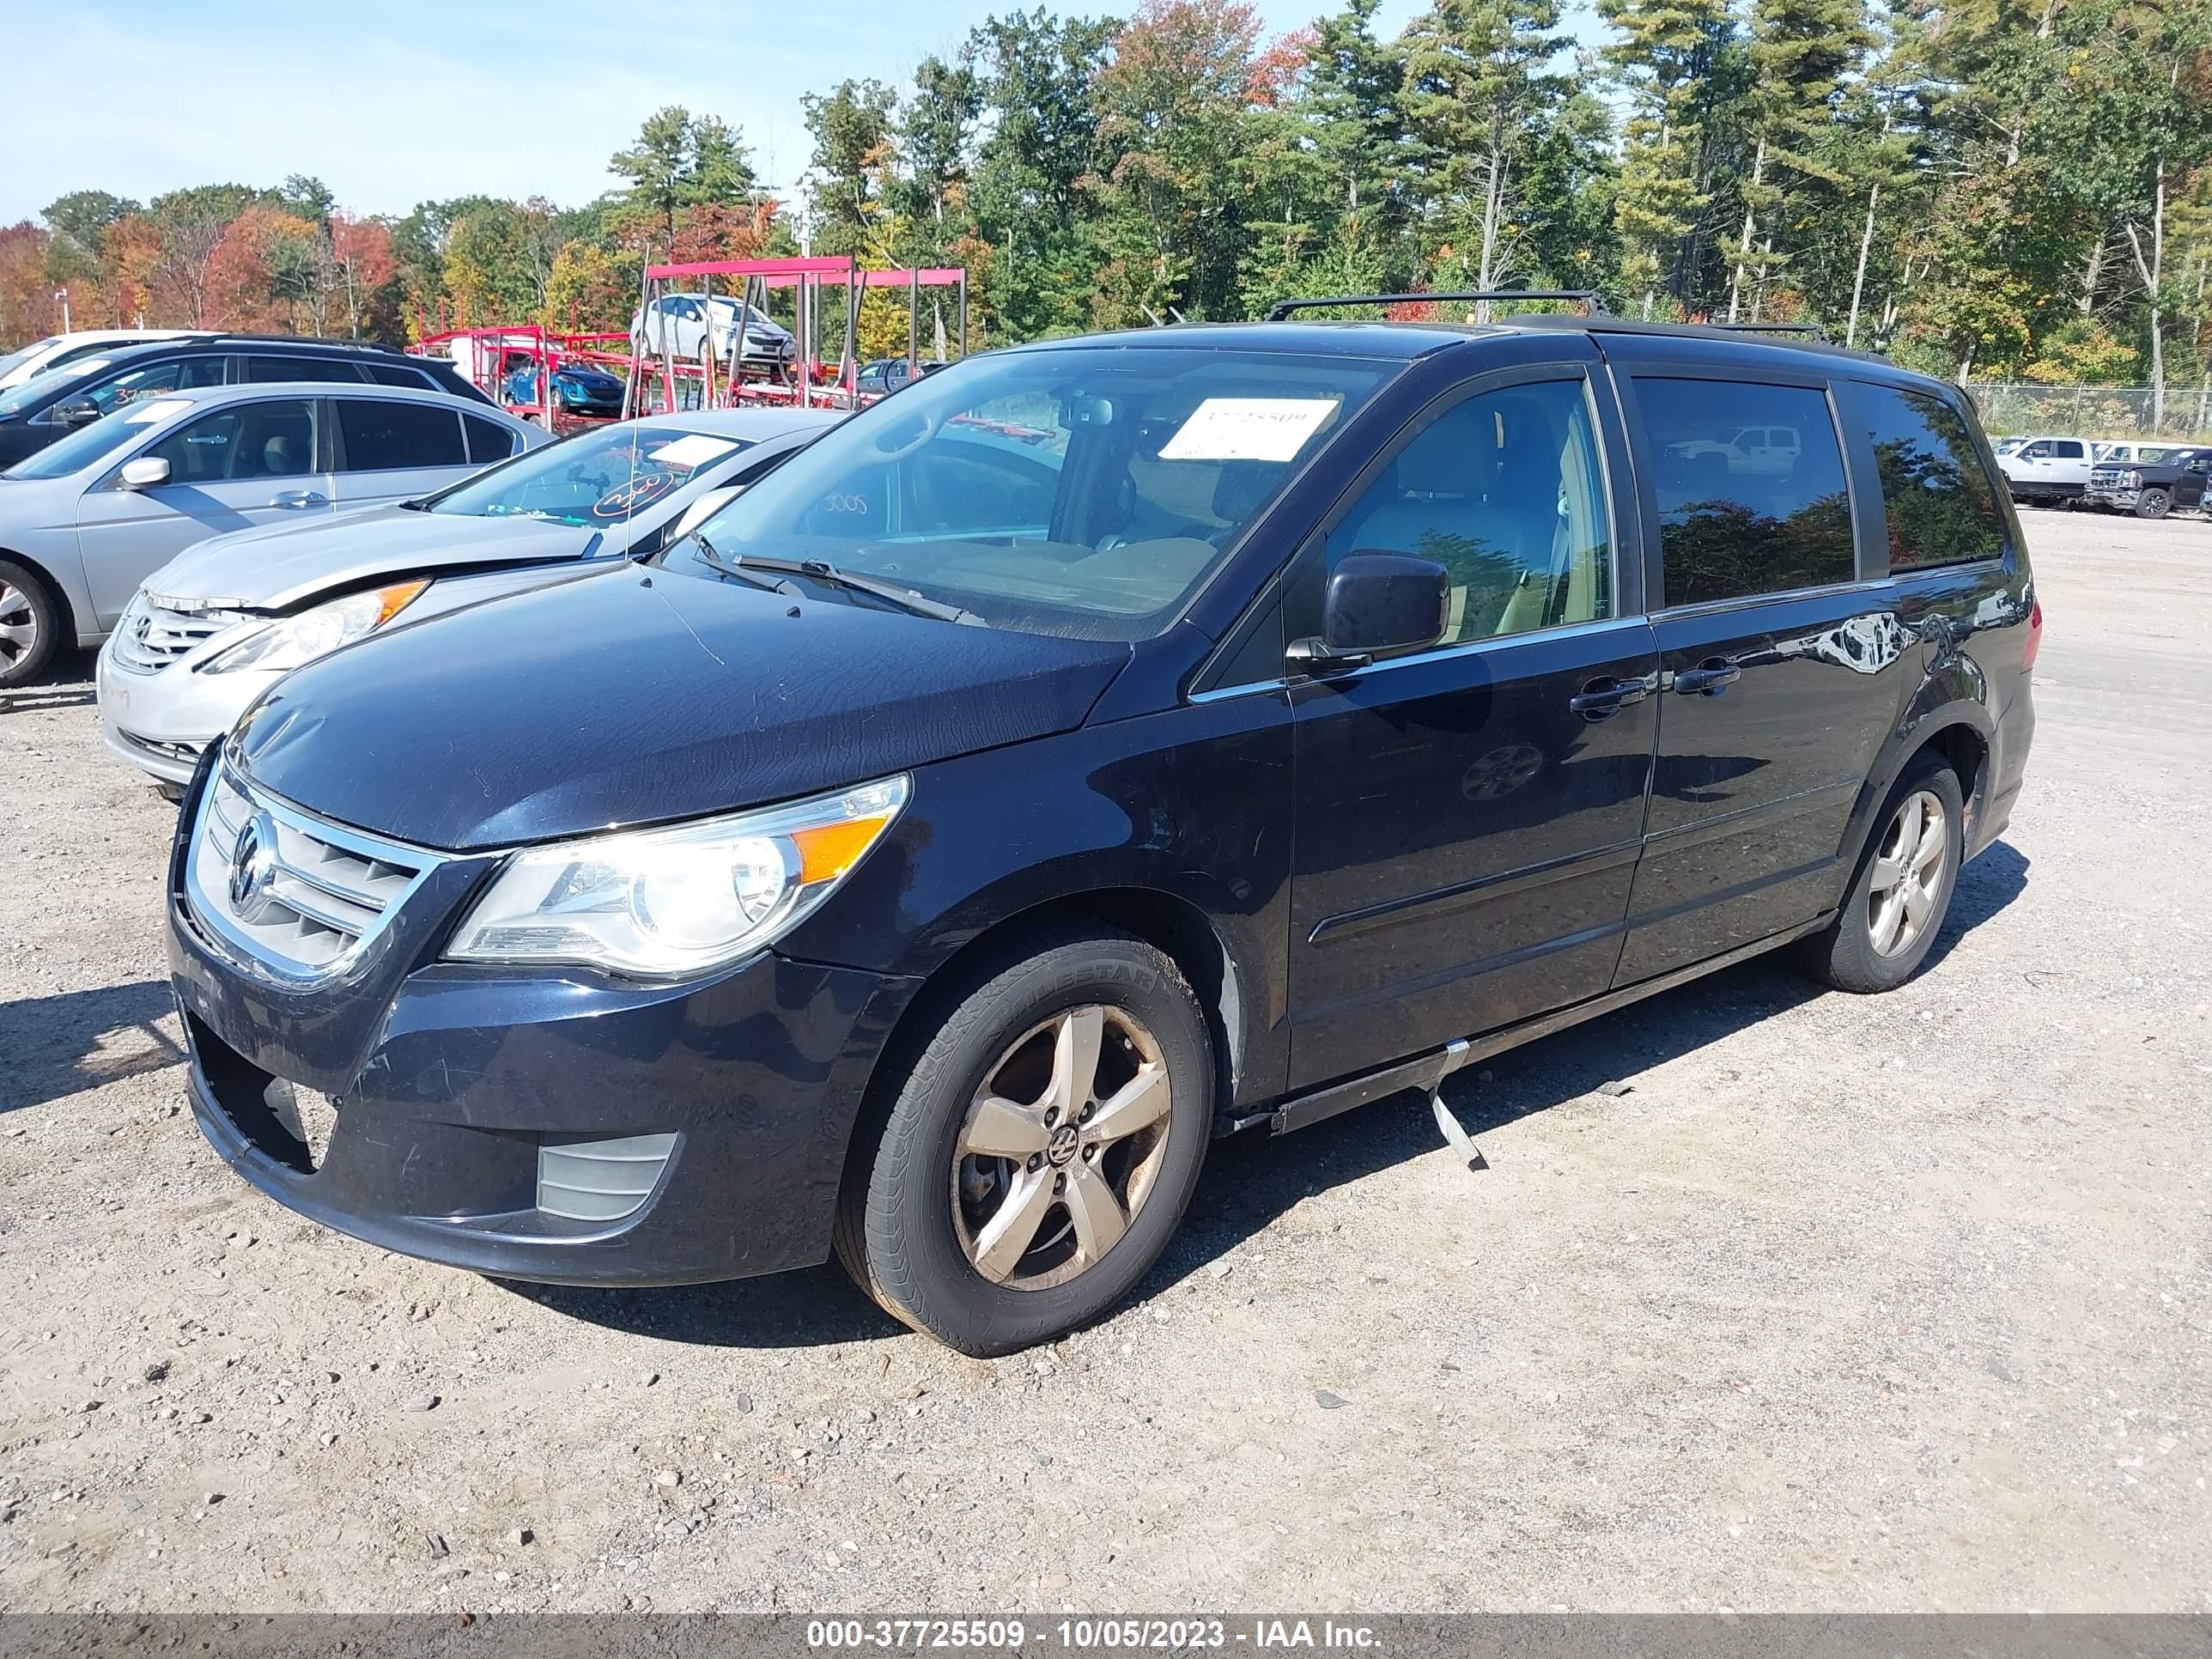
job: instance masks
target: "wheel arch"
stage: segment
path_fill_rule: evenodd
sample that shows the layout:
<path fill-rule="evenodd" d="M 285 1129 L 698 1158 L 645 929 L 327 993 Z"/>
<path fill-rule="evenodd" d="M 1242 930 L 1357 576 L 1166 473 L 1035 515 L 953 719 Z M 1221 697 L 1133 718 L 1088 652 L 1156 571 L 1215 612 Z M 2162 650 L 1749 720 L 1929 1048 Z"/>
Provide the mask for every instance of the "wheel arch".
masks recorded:
<path fill-rule="evenodd" d="M 72 649 L 76 646 L 79 636 L 78 623 L 68 589 L 46 561 L 4 545 L 0 545 L 0 559 L 24 568 L 39 579 L 57 606 L 60 628 L 57 645 L 65 640 Z"/>
<path fill-rule="evenodd" d="M 1863 788 L 1849 823 L 1843 848 L 1846 890 L 1875 829 L 1879 811 L 1906 768 L 1924 751 L 1942 753 L 1958 776 L 1966 806 L 1965 840 L 1970 848 L 1973 842 L 1973 829 L 1987 803 L 1991 737 L 1995 727 L 1983 698 L 1980 671 L 1963 656 L 1954 658 L 1927 681 L 1892 735 Z"/>
<path fill-rule="evenodd" d="M 869 1091 L 873 1096 L 882 1078 L 900 1073 L 903 1061 L 927 1041 L 927 1031 L 960 997 L 1021 953 L 1024 941 L 1073 924 L 1130 934 L 1152 945 L 1176 963 L 1201 1004 L 1213 1053 L 1216 1091 L 1223 1101 L 1233 1099 L 1249 1059 L 1248 1014 L 1254 981 L 1229 943 L 1198 903 L 1185 896 L 1134 883 L 1069 890 L 1022 904 L 980 928 L 928 968 L 902 999 L 872 1072 Z"/>

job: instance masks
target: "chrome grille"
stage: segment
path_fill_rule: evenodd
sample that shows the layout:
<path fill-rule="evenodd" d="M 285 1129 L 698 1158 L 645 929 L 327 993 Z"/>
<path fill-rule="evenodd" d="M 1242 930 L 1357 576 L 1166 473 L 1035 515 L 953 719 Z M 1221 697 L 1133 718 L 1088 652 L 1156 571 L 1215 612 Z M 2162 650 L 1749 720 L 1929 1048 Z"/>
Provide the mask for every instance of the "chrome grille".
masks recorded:
<path fill-rule="evenodd" d="M 186 654 L 216 636 L 251 618 L 246 612 L 231 611 L 183 611 L 154 604 L 143 594 L 135 599 L 118 624 L 112 653 L 119 666 L 151 673 Z"/>
<path fill-rule="evenodd" d="M 2124 475 L 2125 469 L 2116 467 L 2100 467 L 2093 470 L 2090 479 L 2092 485 L 2100 488 L 2116 489 L 2121 486 Z"/>
<path fill-rule="evenodd" d="M 413 888 L 441 861 L 436 855 L 332 825 L 252 788 L 222 764 L 210 775 L 185 872 L 186 897 L 194 918 L 262 969 L 283 980 L 317 980 L 340 974 L 362 955 Z M 241 841 L 252 825 L 254 836 L 246 861 L 256 872 L 253 880 L 238 880 Z"/>

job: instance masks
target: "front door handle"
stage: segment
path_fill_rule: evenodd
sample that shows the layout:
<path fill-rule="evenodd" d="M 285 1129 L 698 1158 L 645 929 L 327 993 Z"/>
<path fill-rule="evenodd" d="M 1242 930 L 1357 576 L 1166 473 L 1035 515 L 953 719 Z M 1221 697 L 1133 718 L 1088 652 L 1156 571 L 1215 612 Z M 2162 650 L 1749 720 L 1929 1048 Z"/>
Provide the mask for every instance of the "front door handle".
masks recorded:
<path fill-rule="evenodd" d="M 329 504 L 329 498 L 319 492 L 308 489 L 289 489 L 277 492 L 271 499 L 270 505 L 280 508 L 300 509 L 316 507 Z"/>
<path fill-rule="evenodd" d="M 1717 696 L 1725 687 L 1741 678 L 1742 671 L 1740 666 L 1723 659 L 1713 658 L 1701 662 L 1696 668 L 1678 673 L 1673 678 L 1672 689 L 1679 694 Z"/>
<path fill-rule="evenodd" d="M 1622 708 L 1644 700 L 1655 688 L 1655 681 L 1650 677 L 1625 680 L 1602 675 L 1586 683 L 1581 691 L 1569 699 L 1569 708 L 1593 724 L 1612 717 Z"/>

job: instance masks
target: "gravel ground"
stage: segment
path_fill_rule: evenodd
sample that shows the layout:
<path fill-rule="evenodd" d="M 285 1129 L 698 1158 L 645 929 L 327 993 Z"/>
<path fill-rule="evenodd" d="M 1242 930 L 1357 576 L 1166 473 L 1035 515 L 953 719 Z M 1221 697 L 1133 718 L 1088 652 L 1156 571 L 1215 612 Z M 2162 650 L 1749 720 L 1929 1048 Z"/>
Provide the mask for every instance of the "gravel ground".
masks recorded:
<path fill-rule="evenodd" d="M 15 1310 L 0 1322 L 0 1609 L 472 1610 L 742 1607 L 1015 1609 L 2212 1609 L 2212 1284 L 2207 1275 L 2212 960 L 2212 524 L 2122 521 L 2027 514 L 2048 619 L 2030 783 L 2007 838 L 1967 869 L 1933 964 L 1888 998 L 1819 995 L 1778 966 L 1749 963 L 1458 1078 L 1451 1092 L 1493 1167 L 1470 1176 L 1407 1097 L 1277 1142 L 1219 1146 L 1183 1237 L 1138 1304 L 1046 1353 L 971 1363 L 890 1325 L 832 1269 L 705 1289 L 623 1294 L 516 1288 L 386 1255 L 295 1219 L 226 1173 L 183 1109 L 158 920 L 169 811 L 99 745 L 85 664 L 0 709 L 0 886 L 15 896 L 0 942 L 0 1242 Z"/>

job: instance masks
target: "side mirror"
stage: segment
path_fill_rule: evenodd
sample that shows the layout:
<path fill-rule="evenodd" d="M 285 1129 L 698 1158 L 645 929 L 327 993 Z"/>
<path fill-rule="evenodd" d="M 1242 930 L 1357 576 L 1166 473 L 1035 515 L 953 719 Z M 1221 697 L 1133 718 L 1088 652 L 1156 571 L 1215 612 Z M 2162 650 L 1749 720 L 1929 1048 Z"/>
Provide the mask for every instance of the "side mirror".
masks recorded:
<path fill-rule="evenodd" d="M 157 457 L 139 457 L 126 462 L 120 470 L 119 481 L 124 488 L 136 490 L 161 486 L 168 483 L 171 477 L 171 465 L 167 459 Z"/>
<path fill-rule="evenodd" d="M 1431 644 L 1443 638 L 1448 623 L 1449 578 L 1443 566 L 1433 560 L 1398 553 L 1363 549 L 1346 556 L 1329 576 L 1324 603 L 1322 636 L 1294 642 L 1287 653 L 1291 672 L 1316 674 L 1363 666 L 1378 653 Z"/>
<path fill-rule="evenodd" d="M 707 490 L 688 506 L 667 534 L 665 543 L 672 545 L 689 535 L 721 507 L 744 492 L 746 484 L 721 485 Z"/>
<path fill-rule="evenodd" d="M 56 417 L 61 423 L 72 428 L 81 427 L 100 418 L 102 411 L 88 399 L 60 405 L 55 411 Z"/>

